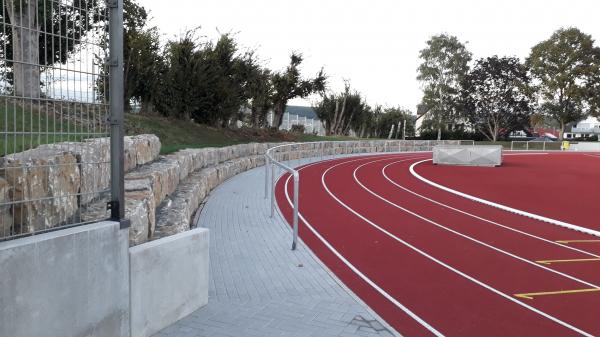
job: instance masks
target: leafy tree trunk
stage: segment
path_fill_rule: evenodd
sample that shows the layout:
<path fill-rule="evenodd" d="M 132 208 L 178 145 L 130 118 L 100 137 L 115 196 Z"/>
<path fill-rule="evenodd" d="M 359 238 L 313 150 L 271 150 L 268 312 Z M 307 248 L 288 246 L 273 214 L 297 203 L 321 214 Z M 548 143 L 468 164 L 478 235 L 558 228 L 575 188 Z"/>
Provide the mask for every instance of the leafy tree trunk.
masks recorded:
<path fill-rule="evenodd" d="M 563 139 L 565 127 L 565 123 L 562 119 L 560 122 L 560 129 L 559 140 L 562 141 Z"/>
<path fill-rule="evenodd" d="M 39 33 L 40 27 L 38 17 L 38 0 L 22 1 L 21 2 L 10 0 L 6 2 L 8 15 L 13 26 L 13 66 L 14 84 L 16 96 L 31 98 L 39 98 L 41 93 L 40 86 L 39 47 Z"/>
<path fill-rule="evenodd" d="M 278 127 L 280 127 L 282 123 L 283 117 L 287 103 L 279 102 L 273 105 L 273 122 L 272 127 L 280 128 Z"/>
<path fill-rule="evenodd" d="M 151 99 L 142 99 L 141 102 L 140 112 L 141 114 L 150 115 L 155 115 L 154 106 L 152 103 Z"/>

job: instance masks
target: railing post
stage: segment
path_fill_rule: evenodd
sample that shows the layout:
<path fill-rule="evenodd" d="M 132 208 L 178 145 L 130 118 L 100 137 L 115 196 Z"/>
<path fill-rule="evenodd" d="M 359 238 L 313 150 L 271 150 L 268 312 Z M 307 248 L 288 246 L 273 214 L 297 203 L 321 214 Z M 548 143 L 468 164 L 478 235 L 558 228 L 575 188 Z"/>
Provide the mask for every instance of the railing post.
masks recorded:
<path fill-rule="evenodd" d="M 293 235 L 292 250 L 295 250 L 297 246 L 298 230 L 299 205 L 299 175 L 298 171 L 294 171 L 293 175 L 294 185 L 294 193 L 293 202 L 294 206 L 293 215 Z"/>
<path fill-rule="evenodd" d="M 526 151 L 530 150 L 529 149 L 529 142 L 530 141 L 526 142 Z"/>
<path fill-rule="evenodd" d="M 265 154 L 265 190 L 264 199 L 266 199 L 268 198 L 269 176 L 269 168 L 270 160 L 268 154 Z"/>
<path fill-rule="evenodd" d="M 543 145 L 543 151 L 547 150 L 546 149 L 546 144 L 545 146 L 546 142 L 544 140 Z"/>
<path fill-rule="evenodd" d="M 274 210 L 275 188 L 275 174 L 274 169 L 275 171 L 275 166 L 272 162 L 271 164 L 271 208 L 270 217 L 272 218 L 274 214 Z"/>

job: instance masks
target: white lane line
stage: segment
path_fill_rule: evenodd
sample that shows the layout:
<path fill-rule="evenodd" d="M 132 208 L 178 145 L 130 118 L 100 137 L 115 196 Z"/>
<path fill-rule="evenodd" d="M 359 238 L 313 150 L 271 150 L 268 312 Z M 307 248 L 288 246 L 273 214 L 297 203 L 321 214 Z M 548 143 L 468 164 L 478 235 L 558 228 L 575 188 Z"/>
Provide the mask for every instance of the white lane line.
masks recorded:
<path fill-rule="evenodd" d="M 595 254 L 584 250 L 573 247 L 540 237 L 533 234 L 516 229 L 496 222 L 453 207 L 420 194 L 398 183 L 389 177 L 386 172 L 388 167 L 399 163 L 399 161 L 395 161 L 385 166 L 382 170 L 383 176 L 391 183 L 401 189 L 423 199 L 444 207 L 457 212 L 474 218 L 505 229 L 539 240 L 564 248 L 594 257 L 600 258 L 600 255 Z"/>
<path fill-rule="evenodd" d="M 503 153 L 503 156 L 521 156 L 538 155 L 547 155 L 550 153 Z"/>
<path fill-rule="evenodd" d="M 303 216 L 299 211 L 299 217 L 315 236 L 337 257 L 358 276 L 389 301 L 425 328 L 436 336 L 442 337 L 444 335 L 393 297 L 364 274 L 340 253 L 317 231 L 314 228 Z M 293 203 L 289 195 L 288 188 L 291 176 L 288 176 L 285 183 L 285 192 L 286 198 L 290 207 L 293 207 Z M 368 158 L 354 159 L 346 162 L 352 162 L 360 160 L 370 159 Z M 304 166 L 297 171 L 299 171 L 310 166 Z M 406 159 L 406 160 L 415 159 L 416 157 Z M 314 164 L 310 164 L 311 167 Z"/>
<path fill-rule="evenodd" d="M 582 335 L 592 337 L 593 335 L 586 332 L 559 319 L 514 298 L 467 274 L 453 267 L 430 255 L 416 247 L 389 232 L 362 215 L 344 203 L 334 194 L 330 191 L 326 183 L 325 178 L 328 172 L 332 169 L 345 163 L 339 163 L 329 168 L 322 174 L 321 179 L 322 185 L 330 196 L 345 208 L 359 218 L 396 241 L 402 244 L 434 262 L 465 278 L 486 289 L 500 296 L 525 308 L 530 310 L 563 326 Z"/>
<path fill-rule="evenodd" d="M 363 189 L 384 202 L 409 214 L 435 226 L 481 245 L 530 265 L 561 276 L 590 287 L 600 289 L 600 286 L 594 284 L 580 279 L 553 269 L 504 250 L 452 229 L 401 206 L 387 199 L 373 191 L 364 185 L 357 176 L 357 172 L 363 167 L 370 164 L 382 160 L 377 160 L 372 162 L 366 163 L 359 166 L 354 170 L 353 175 L 354 179 Z"/>
<path fill-rule="evenodd" d="M 553 219 L 536 214 L 517 209 L 504 205 L 470 195 L 447 187 L 427 179 L 418 174 L 415 170 L 415 166 L 427 161 L 431 161 L 431 159 L 426 159 L 412 164 L 409 169 L 412 175 L 418 179 L 432 186 L 445 191 L 462 197 L 471 200 L 478 202 L 513 213 L 538 220 L 567 228 L 588 234 L 600 237 L 600 231 L 593 230 L 588 228 Z"/>

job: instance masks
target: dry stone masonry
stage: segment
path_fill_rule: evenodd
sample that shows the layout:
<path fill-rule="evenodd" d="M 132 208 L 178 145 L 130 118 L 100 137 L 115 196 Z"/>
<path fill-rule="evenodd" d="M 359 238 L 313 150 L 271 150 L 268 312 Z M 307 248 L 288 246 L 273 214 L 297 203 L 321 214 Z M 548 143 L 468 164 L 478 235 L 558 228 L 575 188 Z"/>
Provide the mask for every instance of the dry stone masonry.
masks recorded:
<path fill-rule="evenodd" d="M 60 225 L 93 219 L 105 218 L 85 213 L 93 206 L 94 202 L 106 196 L 110 181 L 110 147 L 108 138 L 98 138 L 79 142 L 65 142 L 40 146 L 33 149 L 0 158 L 0 203 L 6 203 L 0 209 L 0 238 L 4 236 L 29 233 L 52 228 Z M 126 152 L 135 155 L 127 157 L 126 164 L 130 168 L 147 163 L 158 156 L 160 149 L 160 140 L 154 135 L 139 135 L 126 138 Z M 105 212 L 105 203 L 95 211 Z"/>
<path fill-rule="evenodd" d="M 210 192 L 224 181 L 240 173 L 264 164 L 264 155 L 269 148 L 282 144 L 257 143 L 243 144 L 219 148 L 187 149 L 165 156 L 159 156 L 161 141 L 154 135 L 141 135 L 125 138 L 125 179 L 126 217 L 132 221 L 129 236 L 130 246 L 189 230 L 192 218 Z M 108 138 L 98 138 L 76 143 L 68 142 L 40 146 L 35 149 L 0 158 L 0 203 L 10 204 L 0 207 L 0 237 L 16 233 L 25 233 L 54 227 L 65 223 L 82 222 L 108 218 L 106 204 L 109 199 L 108 190 L 110 183 L 110 146 Z M 429 141 L 399 141 L 364 140 L 348 142 L 303 143 L 290 144 L 272 153 L 277 160 L 284 161 L 323 156 L 366 153 L 429 150 L 439 142 Z M 459 144 L 446 141 L 445 144 Z"/>

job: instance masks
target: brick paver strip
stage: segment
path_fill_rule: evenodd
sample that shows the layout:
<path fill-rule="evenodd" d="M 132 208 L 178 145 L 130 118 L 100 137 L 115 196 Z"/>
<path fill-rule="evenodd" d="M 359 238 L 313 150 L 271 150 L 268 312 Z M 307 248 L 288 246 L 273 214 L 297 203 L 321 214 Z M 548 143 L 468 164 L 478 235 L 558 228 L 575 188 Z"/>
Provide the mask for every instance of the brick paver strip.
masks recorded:
<path fill-rule="evenodd" d="M 314 256 L 302 242 L 296 251 L 291 251 L 291 230 L 278 214 L 270 219 L 269 201 L 264 199 L 264 167 L 259 167 L 234 177 L 221 185 L 211 193 L 198 219 L 198 226 L 210 228 L 210 269 L 209 304 L 160 332 L 154 337 L 212 337 L 227 336 L 231 337 L 312 336 L 318 337 L 341 336 L 395 336 L 390 328 L 342 285 Z"/>

